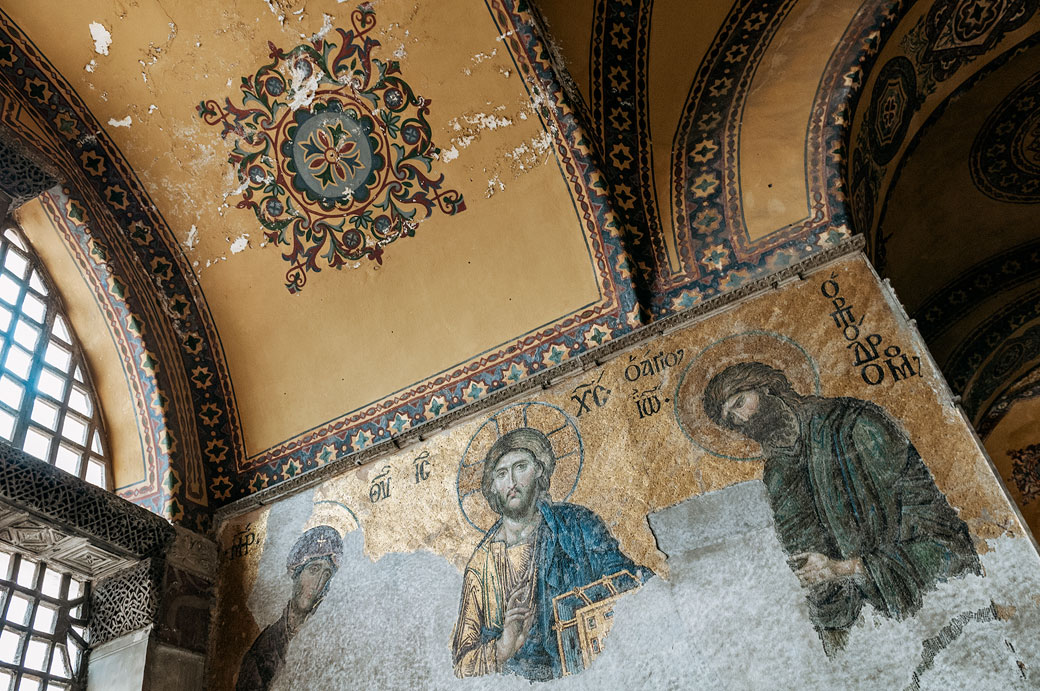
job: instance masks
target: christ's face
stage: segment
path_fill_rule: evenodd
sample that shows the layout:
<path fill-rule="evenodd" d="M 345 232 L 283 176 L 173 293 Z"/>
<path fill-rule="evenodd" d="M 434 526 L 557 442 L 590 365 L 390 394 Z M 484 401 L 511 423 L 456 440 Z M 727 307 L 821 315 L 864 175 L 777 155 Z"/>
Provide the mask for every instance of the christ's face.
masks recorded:
<path fill-rule="evenodd" d="M 294 579 L 294 590 L 292 600 L 293 606 L 299 613 L 310 613 L 316 605 L 328 582 L 332 575 L 332 569 L 329 563 L 324 559 L 314 559 L 303 567 Z"/>
<path fill-rule="evenodd" d="M 722 408 L 722 420 L 725 424 L 766 447 L 779 448 L 795 446 L 800 432 L 797 416 L 785 400 L 768 392 L 755 389 L 735 393 L 726 400 Z"/>
<path fill-rule="evenodd" d="M 499 460 L 493 472 L 492 488 L 498 499 L 504 515 L 511 517 L 522 517 L 529 514 L 537 497 L 537 481 L 541 473 L 541 466 L 536 462 L 532 453 L 524 449 L 514 449 L 504 454 Z"/>

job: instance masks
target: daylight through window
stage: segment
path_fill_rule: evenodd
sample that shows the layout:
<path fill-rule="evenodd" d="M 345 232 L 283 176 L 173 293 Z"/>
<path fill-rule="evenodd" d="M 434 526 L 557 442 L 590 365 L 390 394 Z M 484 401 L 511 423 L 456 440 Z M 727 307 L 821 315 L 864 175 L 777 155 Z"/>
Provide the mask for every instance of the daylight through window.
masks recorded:
<path fill-rule="evenodd" d="M 70 691 L 82 686 L 81 662 L 85 648 L 86 604 L 90 586 L 66 574 L 53 570 L 44 563 L 32 560 L 18 554 L 0 550 L 0 608 L 3 614 L 0 624 L 0 691 Z"/>
<path fill-rule="evenodd" d="M 62 311 L 61 305 L 42 267 L 17 229 L 8 225 L 0 240 L 0 366 L 0 437 L 29 454 L 96 485 L 108 488 L 109 482 L 100 419 L 95 396 L 87 378 L 81 353 Z"/>

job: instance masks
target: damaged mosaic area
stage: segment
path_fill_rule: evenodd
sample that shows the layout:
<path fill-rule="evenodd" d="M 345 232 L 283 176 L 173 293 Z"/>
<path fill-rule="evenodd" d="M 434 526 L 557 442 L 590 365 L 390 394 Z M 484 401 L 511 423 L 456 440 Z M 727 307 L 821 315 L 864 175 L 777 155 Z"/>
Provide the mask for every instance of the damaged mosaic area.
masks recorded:
<path fill-rule="evenodd" d="M 863 259 L 849 257 L 697 324 L 649 339 L 593 368 L 271 506 L 229 519 L 221 528 L 222 571 L 213 657 L 236 662 L 210 671 L 212 688 L 338 688 L 347 677 L 381 688 L 527 688 L 531 680 L 565 688 L 674 687 L 749 688 L 767 685 L 931 689 L 970 679 L 974 688 L 1029 688 L 1040 655 L 1033 633 L 1040 624 L 1040 573 L 1036 553 L 967 427 L 904 318 Z M 798 310 L 797 324 L 774 307 L 778 301 Z"/>

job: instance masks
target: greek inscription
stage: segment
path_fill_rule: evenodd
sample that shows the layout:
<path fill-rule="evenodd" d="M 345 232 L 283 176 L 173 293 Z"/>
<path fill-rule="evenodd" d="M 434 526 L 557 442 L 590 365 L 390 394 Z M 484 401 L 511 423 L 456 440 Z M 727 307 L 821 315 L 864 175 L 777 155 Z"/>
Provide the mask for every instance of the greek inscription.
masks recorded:
<path fill-rule="evenodd" d="M 920 358 L 917 356 L 913 356 L 914 363 L 910 363 L 908 355 L 901 353 L 901 349 L 897 346 L 889 346 L 885 351 L 887 365 L 894 381 L 898 381 L 902 379 L 912 377 L 917 375 L 920 369 Z"/>
<path fill-rule="evenodd" d="M 371 482 L 369 492 L 370 502 L 375 503 L 387 498 L 390 496 L 390 486 L 391 482 L 390 473 L 391 467 L 387 465 L 382 468 L 381 472 L 374 477 Z"/>
<path fill-rule="evenodd" d="M 904 354 L 899 346 L 892 345 L 882 348 L 883 336 L 878 333 L 867 333 L 863 322 L 865 315 L 861 312 L 857 318 L 853 305 L 841 294 L 841 289 L 837 279 L 837 273 L 832 273 L 830 277 L 822 282 L 820 286 L 821 294 L 830 301 L 833 310 L 829 314 L 836 328 L 840 330 L 847 344 L 846 348 L 851 351 L 854 367 L 859 369 L 860 376 L 865 383 L 872 386 L 880 385 L 889 376 L 894 383 L 920 374 L 920 357 Z"/>
<path fill-rule="evenodd" d="M 598 409 L 605 406 L 612 391 L 600 384 L 606 371 L 601 371 L 598 378 L 594 381 L 587 382 L 579 385 L 572 390 L 571 399 L 579 405 L 575 416 L 580 417 L 584 412 L 593 412 L 593 406 Z"/>
<path fill-rule="evenodd" d="M 659 412 L 662 407 L 662 401 L 659 395 L 659 385 L 646 390 L 633 389 L 630 397 L 634 403 L 640 419 L 651 417 Z M 666 397 L 663 402 L 666 403 L 670 400 Z"/>
<path fill-rule="evenodd" d="M 624 371 L 624 378 L 630 382 L 636 382 L 642 377 L 659 375 L 665 370 L 679 365 L 684 357 L 684 349 L 680 348 L 670 352 L 660 351 L 655 355 L 651 355 L 649 349 L 638 355 L 629 355 L 629 362 Z"/>
<path fill-rule="evenodd" d="M 415 483 L 417 484 L 428 479 L 430 475 L 430 460 L 429 462 L 430 452 L 425 450 L 412 461 L 415 467 Z"/>
<path fill-rule="evenodd" d="M 256 538 L 256 534 L 252 531 L 250 522 L 243 530 L 238 532 L 233 536 L 232 543 L 230 550 L 230 555 L 232 559 L 237 559 L 248 555 L 250 548 L 254 545 Z"/>

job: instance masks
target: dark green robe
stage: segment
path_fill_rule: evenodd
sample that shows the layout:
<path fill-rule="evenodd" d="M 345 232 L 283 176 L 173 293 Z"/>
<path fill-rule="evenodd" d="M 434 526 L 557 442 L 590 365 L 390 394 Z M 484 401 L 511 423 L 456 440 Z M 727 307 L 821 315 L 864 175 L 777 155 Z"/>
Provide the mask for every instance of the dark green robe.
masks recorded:
<path fill-rule="evenodd" d="M 849 627 L 857 621 L 864 602 L 870 602 L 879 613 L 898 619 L 912 615 L 921 607 L 923 594 L 947 578 L 980 571 L 978 558 L 967 528 L 936 487 L 930 473 L 907 436 L 885 411 L 873 403 L 856 399 L 807 397 L 795 409 L 802 433 L 794 449 L 770 452 L 766 460 L 764 476 L 780 540 L 787 553 L 818 552 L 838 561 L 859 557 L 864 564 L 864 574 L 827 581 L 809 588 L 810 615 L 829 652 L 842 646 Z"/>

